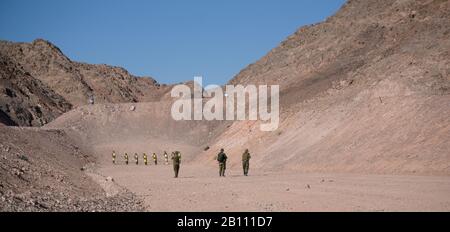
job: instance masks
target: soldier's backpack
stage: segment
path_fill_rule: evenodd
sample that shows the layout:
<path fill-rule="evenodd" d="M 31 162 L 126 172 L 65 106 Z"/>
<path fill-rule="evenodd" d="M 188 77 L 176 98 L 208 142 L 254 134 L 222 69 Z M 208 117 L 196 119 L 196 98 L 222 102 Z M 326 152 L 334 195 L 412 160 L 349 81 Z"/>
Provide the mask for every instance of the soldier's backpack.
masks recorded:
<path fill-rule="evenodd" d="M 225 154 L 223 153 L 219 153 L 217 159 L 219 162 L 224 162 L 225 160 Z"/>

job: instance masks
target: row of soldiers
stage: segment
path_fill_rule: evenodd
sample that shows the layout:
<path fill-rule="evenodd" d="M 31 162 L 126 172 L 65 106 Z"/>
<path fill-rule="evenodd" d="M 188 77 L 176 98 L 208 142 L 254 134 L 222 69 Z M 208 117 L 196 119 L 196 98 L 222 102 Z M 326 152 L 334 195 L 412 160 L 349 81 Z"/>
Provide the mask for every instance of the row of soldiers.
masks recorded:
<path fill-rule="evenodd" d="M 228 158 L 224 151 L 223 147 L 218 154 L 216 158 L 219 164 L 219 176 L 225 177 L 226 163 Z M 175 174 L 174 178 L 178 177 L 179 170 L 181 162 L 181 154 L 178 150 L 171 153 L 171 157 Z M 244 176 L 248 176 L 249 167 L 249 163 L 251 156 L 247 148 L 242 155 L 242 160 L 243 170 Z M 168 155 L 166 151 L 164 151 L 165 164 L 168 165 L 169 163 L 168 159 Z M 143 153 L 143 159 L 146 166 L 148 163 L 148 158 L 146 154 L 147 153 Z M 140 164 L 139 163 L 139 158 L 137 153 L 135 153 L 134 157 L 136 165 Z M 117 163 L 116 162 L 116 154 L 113 150 L 112 157 L 113 164 Z M 124 158 L 127 166 L 129 162 L 129 158 L 127 153 L 125 153 Z M 154 152 L 152 156 L 155 165 L 157 165 L 157 156 Z"/>

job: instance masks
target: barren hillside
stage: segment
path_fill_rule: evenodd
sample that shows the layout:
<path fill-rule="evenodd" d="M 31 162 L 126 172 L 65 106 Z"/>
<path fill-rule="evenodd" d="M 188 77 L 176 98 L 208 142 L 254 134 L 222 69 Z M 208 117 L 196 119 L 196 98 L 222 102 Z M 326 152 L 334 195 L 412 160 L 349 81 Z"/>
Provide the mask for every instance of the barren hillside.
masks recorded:
<path fill-rule="evenodd" d="M 0 122 L 12 126 L 18 125 L 29 126 L 41 126 L 55 118 L 61 114 L 71 109 L 72 105 L 66 101 L 63 97 L 57 94 L 40 81 L 32 76 L 21 67 L 2 54 L 0 54 L 0 88 L 2 91 L 0 101 Z"/>
<path fill-rule="evenodd" d="M 2 81 L 5 85 L 9 85 L 10 76 L 14 76 L 14 79 L 26 81 L 24 78 L 39 80 L 42 83 L 40 89 L 46 89 L 50 98 L 53 92 L 62 97 L 67 102 L 74 106 L 78 106 L 87 104 L 90 97 L 94 97 L 96 103 L 102 103 L 141 102 L 152 101 L 158 101 L 171 87 L 159 84 L 153 79 L 149 77 L 137 77 L 132 75 L 122 68 L 105 65 L 95 65 L 76 62 L 72 61 L 63 54 L 59 48 L 47 41 L 41 39 L 37 39 L 31 43 L 15 43 L 4 41 L 0 41 L 0 55 L 8 59 L 8 65 L 12 68 L 19 68 L 28 75 L 24 76 L 15 74 L 1 74 Z M 8 111 L 6 104 L 0 109 L 13 120 L 17 125 L 26 126 L 31 126 L 42 125 L 46 123 L 30 123 L 26 121 L 33 121 L 34 119 L 30 117 L 22 118 Z M 53 119 L 61 113 L 61 109 L 65 112 L 71 107 L 55 107 L 49 106 L 49 112 L 46 117 L 47 122 Z M 22 100 L 21 96 L 17 96 L 15 103 L 19 107 L 31 112 L 30 106 L 19 104 Z M 12 98 L 6 95 L 1 98 Z M 6 64 L 1 67 L 6 67 Z"/>
<path fill-rule="evenodd" d="M 233 84 L 280 84 L 281 123 L 280 129 L 271 133 L 258 132 L 258 123 L 236 121 L 231 128 L 219 137 L 209 153 L 204 154 L 206 161 L 220 146 L 230 151 L 234 164 L 239 164 L 239 154 L 248 147 L 255 153 L 254 160 L 260 166 L 276 170 L 286 168 L 305 171 L 319 171 L 385 173 L 450 173 L 450 53 L 450 41 L 448 37 L 450 30 L 450 1 L 369 1 L 355 0 L 347 2 L 339 12 L 322 23 L 301 28 L 260 60 L 244 69 L 229 82 Z"/>
<path fill-rule="evenodd" d="M 131 193 L 114 183 L 114 180 L 101 175 L 95 172 L 94 157 L 87 153 L 61 130 L 47 130 L 35 128 L 0 127 L 0 211 L 131 211 L 142 210 L 141 202 Z"/>

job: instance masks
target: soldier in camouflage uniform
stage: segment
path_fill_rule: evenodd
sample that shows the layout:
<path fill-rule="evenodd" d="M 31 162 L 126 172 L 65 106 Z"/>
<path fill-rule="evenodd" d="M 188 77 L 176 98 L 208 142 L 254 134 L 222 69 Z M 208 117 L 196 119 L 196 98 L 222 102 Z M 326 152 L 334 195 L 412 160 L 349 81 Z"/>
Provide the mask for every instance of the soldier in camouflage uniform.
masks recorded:
<path fill-rule="evenodd" d="M 251 157 L 249 152 L 248 149 L 246 149 L 243 154 L 242 157 L 243 171 L 245 176 L 248 176 L 249 165 L 249 161 Z"/>
<path fill-rule="evenodd" d="M 135 153 L 134 157 L 136 165 L 138 165 L 138 155 L 139 154 Z"/>
<path fill-rule="evenodd" d="M 181 153 L 178 151 L 174 152 L 173 151 L 172 156 L 173 166 L 175 174 L 174 178 L 178 178 L 178 174 L 180 166 L 181 160 Z"/>
<path fill-rule="evenodd" d="M 227 158 L 226 154 L 224 153 L 224 149 L 222 148 L 217 156 L 217 160 L 219 163 L 219 176 L 221 176 L 225 177 L 226 164 Z"/>

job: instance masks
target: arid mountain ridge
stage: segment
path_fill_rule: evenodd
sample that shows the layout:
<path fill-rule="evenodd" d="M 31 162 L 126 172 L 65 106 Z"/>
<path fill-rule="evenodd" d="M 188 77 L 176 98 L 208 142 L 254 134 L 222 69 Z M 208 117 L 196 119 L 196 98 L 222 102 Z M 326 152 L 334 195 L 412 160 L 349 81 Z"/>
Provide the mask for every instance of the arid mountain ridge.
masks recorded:
<path fill-rule="evenodd" d="M 4 41 L 0 41 L 0 53 L 2 77 L 2 96 L 0 106 L 2 123 L 9 125 L 30 126 L 41 126 L 74 107 L 87 104 L 90 97 L 93 96 L 96 103 L 110 103 L 156 101 L 169 89 L 166 85 L 161 85 L 150 77 L 139 77 L 132 75 L 123 68 L 106 65 L 94 65 L 72 61 L 62 53 L 60 49 L 46 40 L 38 39 L 30 43 L 16 43 Z"/>
<path fill-rule="evenodd" d="M 279 84 L 281 88 L 283 110 L 289 109 L 291 105 L 322 95 L 331 89 L 339 89 L 349 85 L 373 85 L 388 78 L 416 92 L 437 94 L 448 93 L 450 88 L 448 78 L 448 33 L 448 2 L 439 0 L 418 2 L 408 1 L 362 1 L 354 0 L 346 3 L 338 13 L 321 23 L 302 27 L 261 59 L 245 68 L 231 80 L 229 84 Z M 94 65 L 72 61 L 63 54 L 59 48 L 45 40 L 38 39 L 30 43 L 16 43 L 0 41 L 0 57 L 3 62 L 2 67 L 4 83 L 23 78 L 18 73 L 27 74 L 28 78 L 40 81 L 39 88 L 45 91 L 50 98 L 56 98 L 57 104 L 41 97 L 19 97 L 28 91 L 3 87 L 0 117 L 3 123 L 9 125 L 34 126 L 45 124 L 64 112 L 75 107 L 86 104 L 90 96 L 95 96 L 95 103 L 114 103 L 159 101 L 170 90 L 171 86 L 161 85 L 150 77 L 140 78 L 132 75 L 122 68 L 105 65 Z M 20 93 L 15 99 L 9 95 Z"/>

